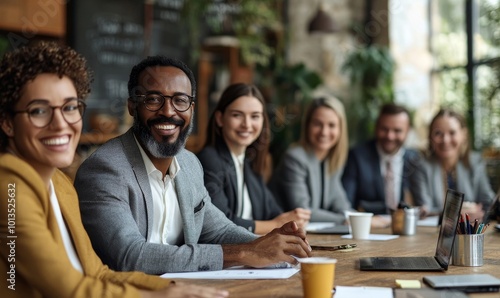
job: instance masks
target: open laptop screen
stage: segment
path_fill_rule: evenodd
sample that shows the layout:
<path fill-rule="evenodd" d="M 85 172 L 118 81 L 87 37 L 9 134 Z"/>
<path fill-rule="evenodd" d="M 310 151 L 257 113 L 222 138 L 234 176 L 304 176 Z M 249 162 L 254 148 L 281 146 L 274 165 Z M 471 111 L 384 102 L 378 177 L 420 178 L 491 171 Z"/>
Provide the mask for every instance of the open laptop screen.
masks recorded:
<path fill-rule="evenodd" d="M 435 256 L 438 262 L 447 269 L 452 251 L 454 239 L 455 239 L 456 231 L 464 196 L 465 195 L 452 189 L 448 189 L 446 194 L 444 207 L 442 215 L 442 227 L 440 228 L 440 232 L 437 244 Z"/>

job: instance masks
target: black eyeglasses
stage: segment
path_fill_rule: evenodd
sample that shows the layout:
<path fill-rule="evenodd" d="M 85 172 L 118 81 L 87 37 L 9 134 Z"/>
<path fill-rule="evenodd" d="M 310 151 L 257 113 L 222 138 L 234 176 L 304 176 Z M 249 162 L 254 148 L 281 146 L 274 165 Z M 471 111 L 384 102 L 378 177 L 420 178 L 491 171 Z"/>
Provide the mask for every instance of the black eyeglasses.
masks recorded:
<path fill-rule="evenodd" d="M 34 126 L 39 128 L 43 128 L 47 126 L 51 123 L 54 114 L 54 110 L 58 108 L 60 109 L 64 120 L 69 124 L 73 124 L 81 121 L 86 107 L 86 103 L 79 99 L 75 98 L 69 100 L 61 106 L 52 106 L 45 102 L 38 102 L 34 103 L 27 107 L 27 109 L 19 111 L 13 111 L 14 114 L 27 113 L 30 121 Z"/>
<path fill-rule="evenodd" d="M 194 97 L 186 94 L 181 93 L 175 94 L 172 96 L 163 95 L 158 93 L 150 93 L 152 94 L 138 95 L 133 96 L 138 100 L 142 100 L 146 108 L 150 111 L 155 112 L 161 109 L 164 105 L 167 97 L 169 98 L 172 106 L 177 112 L 184 112 L 188 110 L 191 106 L 194 101 Z"/>

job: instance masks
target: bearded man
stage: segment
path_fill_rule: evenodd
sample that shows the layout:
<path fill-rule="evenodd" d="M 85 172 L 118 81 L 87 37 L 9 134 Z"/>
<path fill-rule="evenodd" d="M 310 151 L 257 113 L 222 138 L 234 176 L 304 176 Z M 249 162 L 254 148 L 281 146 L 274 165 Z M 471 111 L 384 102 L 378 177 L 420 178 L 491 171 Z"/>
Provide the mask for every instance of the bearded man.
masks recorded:
<path fill-rule="evenodd" d="M 134 119 L 133 127 L 126 133 L 104 144 L 82 163 L 75 178 L 75 185 L 79 196 L 82 220 L 95 250 L 105 264 L 116 270 L 125 271 L 137 270 L 152 274 L 174 272 L 216 270 L 237 265 L 260 267 L 296 262 L 295 257 L 306 257 L 311 255 L 304 230 L 298 228 L 296 223 L 290 222 L 260 238 L 230 221 L 218 208 L 213 205 L 203 182 L 203 170 L 196 156 L 184 148 L 193 125 L 196 83 L 192 71 L 181 61 L 160 56 L 153 56 L 145 59 L 132 68 L 128 84 L 128 111 Z"/>

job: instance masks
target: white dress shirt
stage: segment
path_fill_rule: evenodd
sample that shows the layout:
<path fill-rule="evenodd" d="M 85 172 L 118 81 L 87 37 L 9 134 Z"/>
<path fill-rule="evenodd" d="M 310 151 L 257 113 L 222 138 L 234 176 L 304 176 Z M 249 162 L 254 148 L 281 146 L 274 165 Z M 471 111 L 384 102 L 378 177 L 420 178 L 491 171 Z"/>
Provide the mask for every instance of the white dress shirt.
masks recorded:
<path fill-rule="evenodd" d="M 153 207 L 153 222 L 152 231 L 147 240 L 148 242 L 162 244 L 179 245 L 183 243 L 183 230 L 181 214 L 176 193 L 174 179 L 177 174 L 181 169 L 175 157 L 173 157 L 172 162 L 164 179 L 162 172 L 155 167 L 136 139 L 147 173 L 152 195 Z"/>
<path fill-rule="evenodd" d="M 247 187 L 244 181 L 244 164 L 245 154 L 237 156 L 231 152 L 231 154 L 236 170 L 238 196 L 237 215 L 243 219 L 251 220 L 253 219 L 252 210 L 252 204 L 249 196 Z"/>
<path fill-rule="evenodd" d="M 404 156 L 405 150 L 404 148 L 400 148 L 395 154 L 391 155 L 386 154 L 377 144 L 377 151 L 379 155 L 380 159 L 380 166 L 382 178 L 386 176 L 387 169 L 386 165 L 389 160 L 392 166 L 394 177 L 394 197 L 396 201 L 396 206 L 387 206 L 392 209 L 397 208 L 397 204 L 399 203 L 401 195 L 401 188 L 403 177 Z"/>
<path fill-rule="evenodd" d="M 78 256 L 74 247 L 72 239 L 67 228 L 61 212 L 57 197 L 54 189 L 52 181 L 50 181 L 49 192 L 51 205 L 59 228 L 65 249 L 71 264 L 77 270 L 83 274 L 83 270 Z"/>

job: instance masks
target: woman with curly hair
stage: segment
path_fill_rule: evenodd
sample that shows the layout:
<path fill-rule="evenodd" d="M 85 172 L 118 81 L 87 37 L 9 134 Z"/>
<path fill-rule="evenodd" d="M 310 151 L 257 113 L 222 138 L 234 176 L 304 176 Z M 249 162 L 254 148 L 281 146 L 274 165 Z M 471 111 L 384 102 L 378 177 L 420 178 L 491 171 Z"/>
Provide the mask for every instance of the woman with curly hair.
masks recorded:
<path fill-rule="evenodd" d="M 90 91 L 91 76 L 84 59 L 72 49 L 52 43 L 41 43 L 35 46 L 19 48 L 5 55 L 0 64 L 0 175 L 2 179 L 0 186 L 0 235 L 7 241 L 0 246 L 0 271 L 4 274 L 0 280 L 0 297 L 226 297 L 228 292 L 196 286 L 171 285 L 169 280 L 136 272 L 114 272 L 104 265 L 95 253 L 81 221 L 77 195 L 71 182 L 58 168 L 67 167 L 72 163 L 82 128 L 82 118 L 85 108 L 84 99 Z"/>

